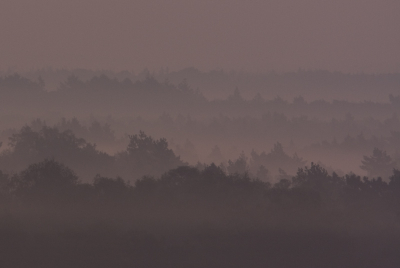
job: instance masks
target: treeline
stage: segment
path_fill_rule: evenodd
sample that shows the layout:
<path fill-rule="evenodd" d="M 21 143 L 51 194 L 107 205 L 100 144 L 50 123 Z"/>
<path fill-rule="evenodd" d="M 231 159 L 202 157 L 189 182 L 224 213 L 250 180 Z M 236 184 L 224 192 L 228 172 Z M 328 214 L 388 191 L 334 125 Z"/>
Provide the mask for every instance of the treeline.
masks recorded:
<path fill-rule="evenodd" d="M 136 135 L 128 135 L 127 146 L 122 150 L 112 155 L 97 149 L 96 145 L 76 136 L 71 130 L 61 130 L 57 127 L 50 127 L 44 124 L 39 120 L 32 122 L 32 126 L 26 126 L 9 136 L 7 148 L 0 153 L 0 168 L 11 173 L 17 172 L 28 165 L 46 159 L 54 158 L 70 166 L 77 171 L 81 178 L 87 181 L 97 173 L 113 176 L 118 175 L 133 181 L 138 179 L 145 175 L 158 176 L 172 168 L 187 164 L 169 147 L 167 140 L 163 138 L 156 140 L 141 131 Z M 229 174 L 244 174 L 264 180 L 273 180 L 278 172 L 294 174 L 298 167 L 303 166 L 306 162 L 295 154 L 292 157 L 285 153 L 281 144 L 277 142 L 274 147 L 269 153 L 252 151 L 250 159 L 243 153 L 236 159 L 225 159 L 222 155 L 218 146 L 214 147 L 211 153 L 209 162 L 214 162 Z M 112 133 L 107 125 L 102 125 L 95 121 L 90 128 L 77 128 L 89 131 L 93 128 L 103 130 L 104 138 L 108 138 Z M 181 149 L 178 148 L 174 151 L 194 150 L 188 145 Z M 192 164 L 200 167 L 206 165 L 198 161 Z M 61 127 L 69 124 L 62 120 Z M 103 132 L 95 132 L 97 138 Z M 78 122 L 73 120 L 70 122 Z"/>
<path fill-rule="evenodd" d="M 0 172 L 0 197 L 3 205 L 9 202 L 37 202 L 52 206 L 60 202 L 76 204 L 76 202 L 102 202 L 151 205 L 180 207 L 184 208 L 202 206 L 209 206 L 215 209 L 221 206 L 225 209 L 242 210 L 256 210 L 270 208 L 276 206 L 285 209 L 307 208 L 314 209 L 344 209 L 348 206 L 359 206 L 392 211 L 393 215 L 400 212 L 400 171 L 395 168 L 387 183 L 379 178 L 362 177 L 355 174 L 340 176 L 335 173 L 329 174 L 327 170 L 312 162 L 310 167 L 299 168 L 295 176 L 282 178 L 277 183 L 272 183 L 250 178 L 246 173 L 242 174 L 238 173 L 228 174 L 221 168 L 213 164 L 199 167 L 183 166 L 170 170 L 158 177 L 144 176 L 131 184 L 120 177 L 112 178 L 106 176 L 96 175 L 91 183 L 81 181 L 74 171 L 65 165 L 53 159 L 47 160 L 32 164 L 20 172 L 12 175 Z"/>
<path fill-rule="evenodd" d="M 366 171 L 368 176 L 380 176 L 387 179 L 393 169 L 398 167 L 400 155 L 396 148 L 399 141 L 398 132 L 392 130 L 390 138 L 378 137 L 365 138 L 362 134 L 355 137 L 348 136 L 341 141 L 337 141 L 316 143 L 302 149 L 297 147 L 292 143 L 285 147 L 279 142 L 275 142 L 270 150 L 265 150 L 254 141 L 247 143 L 247 152 L 236 150 L 227 154 L 226 144 L 210 136 L 214 143 L 221 144 L 206 148 L 200 148 L 187 139 L 182 143 L 168 143 L 166 138 L 155 139 L 141 131 L 136 135 L 126 135 L 121 138 L 116 138 L 114 132 L 108 123 L 103 124 L 95 120 L 87 127 L 75 118 L 70 120 L 62 119 L 53 126 L 48 126 L 45 121 L 38 119 L 18 130 L 3 131 L 2 151 L 0 155 L 0 168 L 10 173 L 18 172 L 30 164 L 47 159 L 54 158 L 63 162 L 75 170 L 84 181 L 90 180 L 95 174 L 99 173 L 109 176 L 121 176 L 130 180 L 135 180 L 144 175 L 160 175 L 165 172 L 180 165 L 204 166 L 206 164 L 214 163 L 229 174 L 237 173 L 242 174 L 247 173 L 252 178 L 258 178 L 264 181 L 274 181 L 282 176 L 291 176 L 295 174 L 297 169 L 306 165 L 307 160 L 317 162 L 329 170 L 334 171 L 342 175 L 348 172 L 343 172 L 340 165 L 328 167 L 329 162 L 339 158 L 347 161 L 350 170 L 360 167 Z M 370 156 L 376 158 L 377 164 L 371 163 L 370 172 L 361 166 L 363 158 L 375 152 L 381 152 L 381 156 Z M 172 128 L 170 135 L 179 131 Z M 104 151 L 108 148 L 114 148 L 110 152 Z M 197 135 L 203 134 L 199 128 Z M 180 129 L 183 134 L 185 129 Z M 239 145 L 241 140 L 236 140 Z M 79 137 L 74 133 L 80 133 Z M 327 154 L 330 158 L 324 158 Z M 100 144 L 100 150 L 97 145 Z"/>
<path fill-rule="evenodd" d="M 189 166 L 185 163 L 169 149 L 167 141 L 163 138 L 156 140 L 142 132 L 129 136 L 130 141 L 125 151 L 120 152 L 114 156 L 98 151 L 94 145 L 74 136 L 72 132 L 67 130 L 62 132 L 55 128 L 45 126 L 37 133 L 27 126 L 10 138 L 10 149 L 3 152 L 0 157 L 2 198 L 11 199 L 12 195 L 35 195 L 40 200 L 42 194 L 48 194 L 58 198 L 70 190 L 83 189 L 93 191 L 97 189 L 106 195 L 112 194 L 111 199 L 120 198 L 129 192 L 140 195 L 144 198 L 156 199 L 166 195 L 168 200 L 187 198 L 178 202 L 184 204 L 193 199 L 198 201 L 207 197 L 218 198 L 227 194 L 234 199 L 243 195 L 253 200 L 269 199 L 284 200 L 294 205 L 306 202 L 318 206 L 322 204 L 336 205 L 355 199 L 375 199 L 385 202 L 391 202 L 391 207 L 396 207 L 400 193 L 400 171 L 396 169 L 396 164 L 386 152 L 375 148 L 371 156 L 364 156 L 361 166 L 372 178 L 358 176 L 353 173 L 341 177 L 334 172 L 330 174 L 320 165 L 312 163 L 310 167 L 303 168 L 306 162 L 295 154 L 292 158 L 284 152 L 281 144 L 277 143 L 269 154 L 252 152 L 250 162 L 243 153 L 235 160 L 219 166 L 199 163 L 195 166 Z M 279 168 L 278 182 L 271 181 L 268 168 Z M 113 180 L 109 175 L 117 171 L 129 180 L 125 181 L 119 176 Z M 67 166 L 71 166 L 81 171 L 79 176 Z M 93 184 L 88 184 L 89 178 L 95 177 Z M 380 175 L 386 175 L 383 181 Z M 288 175 L 284 169 L 290 170 Z M 129 186 L 130 181 L 135 186 Z M 296 168 L 298 172 L 291 172 Z"/>
<path fill-rule="evenodd" d="M 182 79 L 187 79 L 188 83 L 195 87 L 199 87 L 202 91 L 208 97 L 226 98 L 235 86 L 245 90 L 244 95 L 248 100 L 258 93 L 267 98 L 272 98 L 279 96 L 289 99 L 295 98 L 300 91 L 306 99 L 312 101 L 321 99 L 330 100 L 336 100 L 334 99 L 357 101 L 372 100 L 385 101 L 388 95 L 399 91 L 400 77 L 399 73 L 373 74 L 367 74 L 363 73 L 353 74 L 337 72 L 331 72 L 323 70 L 308 70 L 300 69 L 294 72 L 286 72 L 252 73 L 216 70 L 206 72 L 198 70 L 194 68 L 188 68 L 174 72 L 166 72 L 152 73 L 155 77 L 162 80 L 166 78 L 175 83 L 182 81 Z"/>
<path fill-rule="evenodd" d="M 40 161 L 47 158 L 53 158 L 63 162 L 77 170 L 81 178 L 86 179 L 91 178 L 97 173 L 113 175 L 117 174 L 122 175 L 130 180 L 135 180 L 144 175 L 159 175 L 170 169 L 185 164 L 174 153 L 168 146 L 167 141 L 163 138 L 156 140 L 142 132 L 137 135 L 130 135 L 128 144 L 125 150 L 114 155 L 110 155 L 96 149 L 96 145 L 88 142 L 82 138 L 77 138 L 72 131 L 68 130 L 61 131 L 56 127 L 43 126 L 38 130 L 34 130 L 29 126 L 25 126 L 19 131 L 11 136 L 8 144 L 9 148 L 3 151 L 0 155 L 0 169 L 13 173 L 20 171 L 25 166 Z"/>
<path fill-rule="evenodd" d="M 205 217 L 214 220 L 215 213 L 225 213 L 229 218 L 245 213 L 256 220 L 254 224 L 259 224 L 258 217 L 264 218 L 264 214 L 306 210 L 312 214 L 330 217 L 329 213 L 339 213 L 340 217 L 348 216 L 349 219 L 341 218 L 346 222 L 354 217 L 370 215 L 372 218 L 358 226 L 348 222 L 346 227 L 333 225 L 321 226 L 314 222 L 320 228 L 356 228 L 360 227 L 373 228 L 376 220 L 397 225 L 400 211 L 400 171 L 395 168 L 387 183 L 380 178 L 361 177 L 355 174 L 339 176 L 335 173 L 330 174 L 322 167 L 312 162 L 310 167 L 299 168 L 295 176 L 282 178 L 274 184 L 250 178 L 247 174 L 228 174 L 214 164 L 198 167 L 182 166 L 172 169 L 158 177 L 144 176 L 132 184 L 119 177 L 113 178 L 97 174 L 91 183 L 81 181 L 74 171 L 57 160 L 46 160 L 32 164 L 20 172 L 13 175 L 0 172 L 0 193 L 1 207 L 12 208 L 17 204 L 60 208 L 64 206 L 74 206 L 106 208 L 110 206 L 118 210 L 135 209 L 161 212 L 165 210 L 181 210 L 193 217 Z M 208 210 L 209 215 L 195 215 Z M 357 214 L 350 217 L 349 212 Z M 300 225 L 292 228 L 307 227 Z"/>
<path fill-rule="evenodd" d="M 199 88 L 207 98 L 226 98 L 236 86 L 242 90 L 245 98 L 250 99 L 258 93 L 268 99 L 280 96 L 286 99 L 292 99 L 298 96 L 299 90 L 306 99 L 311 101 L 320 99 L 331 100 L 335 99 L 357 101 L 372 100 L 381 102 L 386 101 L 389 94 L 397 95 L 400 87 L 400 75 L 396 73 L 376 74 L 367 74 L 363 73 L 351 74 L 318 70 L 300 70 L 293 72 L 280 73 L 276 72 L 262 73 L 252 73 L 218 70 L 204 72 L 192 67 L 177 71 L 170 71 L 166 69 L 151 72 L 147 69 L 135 74 L 135 73 L 125 71 L 115 72 L 104 70 L 98 71 L 83 69 L 72 69 L 74 70 L 45 68 L 22 73 L 20 74 L 30 79 L 35 79 L 40 76 L 46 81 L 46 89 L 54 90 L 71 75 L 75 75 L 82 80 L 89 80 L 93 77 L 104 74 L 113 79 L 123 80 L 127 78 L 133 81 L 142 80 L 149 76 L 153 76 L 159 81 L 167 80 L 174 84 L 178 84 L 185 80 L 194 88 Z M 5 75 L 11 75 L 13 71 L 8 71 Z"/>
<path fill-rule="evenodd" d="M 232 94 L 223 100 L 207 100 L 198 89 L 194 90 L 185 80 L 176 85 L 166 81 L 160 82 L 153 77 L 149 76 L 142 80 L 133 81 L 127 78 L 121 81 L 114 78 L 110 78 L 105 75 L 95 76 L 88 80 L 82 80 L 75 76 L 70 76 L 58 86 L 57 90 L 49 92 L 43 90 L 45 81 L 40 78 L 35 82 L 15 74 L 0 79 L 0 89 L 2 96 L 0 103 L 3 109 L 7 109 L 11 113 L 17 113 L 23 110 L 40 117 L 50 111 L 54 113 L 69 117 L 78 116 L 89 112 L 97 115 L 108 116 L 112 110 L 115 116 L 124 116 L 136 114 L 153 118 L 166 111 L 175 116 L 179 114 L 190 114 L 195 117 L 210 117 L 219 115 L 240 116 L 258 116 L 269 113 L 283 113 L 289 117 L 301 115 L 323 119 L 342 118 L 346 113 L 350 113 L 357 118 L 371 117 L 380 119 L 390 117 L 393 113 L 398 112 L 398 92 L 393 92 L 389 102 L 361 102 L 316 100 L 308 102 L 298 96 L 291 102 L 278 97 L 268 100 L 264 99 L 260 94 L 255 95 L 253 99 L 247 100 L 243 98 L 239 90 L 232 88 Z M 244 87 L 242 91 L 248 91 Z"/>

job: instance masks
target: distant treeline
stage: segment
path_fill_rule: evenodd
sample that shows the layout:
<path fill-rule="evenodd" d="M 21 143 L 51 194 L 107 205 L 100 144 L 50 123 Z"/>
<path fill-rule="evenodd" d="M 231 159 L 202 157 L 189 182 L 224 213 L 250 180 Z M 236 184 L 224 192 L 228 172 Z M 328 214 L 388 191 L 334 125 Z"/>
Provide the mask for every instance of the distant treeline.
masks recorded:
<path fill-rule="evenodd" d="M 268 113 L 284 113 L 288 116 L 301 115 L 323 118 L 342 118 L 347 112 L 358 118 L 363 117 L 386 118 L 399 110 L 399 92 L 395 91 L 390 96 L 390 102 L 353 102 L 341 100 L 330 101 L 316 100 L 308 102 L 298 95 L 290 102 L 279 97 L 267 101 L 258 93 L 252 100 L 244 100 L 240 91 L 247 92 L 247 88 L 231 90 L 231 94 L 225 99 L 219 100 L 207 100 L 199 90 L 195 90 L 184 80 L 176 85 L 166 81 L 160 82 L 150 75 L 143 80 L 133 81 L 129 79 L 119 80 L 103 75 L 93 77 L 88 80 L 82 80 L 75 76 L 69 76 L 66 81 L 60 83 L 57 90 L 49 92 L 44 90 L 45 81 L 40 76 L 36 82 L 15 74 L 0 79 L 0 91 L 2 95 L 0 102 L 2 108 L 10 113 L 18 114 L 22 111 L 40 116 L 50 112 L 70 117 L 89 113 L 106 116 L 110 114 L 117 116 L 124 116 L 138 114 L 153 118 L 166 111 L 172 115 L 185 114 L 190 114 L 197 117 L 224 115 L 235 116 L 258 116 Z M 389 94 L 385 97 L 389 100 Z"/>
<path fill-rule="evenodd" d="M 207 156 L 200 161 L 198 149 L 188 140 L 182 144 L 169 145 L 165 138 L 155 139 L 141 131 L 135 135 L 127 135 L 121 139 L 116 139 L 114 133 L 109 124 L 93 121 L 87 128 L 75 118 L 71 120 L 63 119 L 53 126 L 49 126 L 43 121 L 38 119 L 18 130 L 9 130 L 3 133 L 5 140 L 0 145 L 3 149 L 0 155 L 0 168 L 9 173 L 15 173 L 20 171 L 28 165 L 46 159 L 54 158 L 63 162 L 75 170 L 84 181 L 88 181 L 95 175 L 99 173 L 109 176 L 121 176 L 131 181 L 137 180 L 145 175 L 158 176 L 167 171 L 180 165 L 204 166 L 213 162 L 228 174 L 247 174 L 252 178 L 256 178 L 266 181 L 274 181 L 281 177 L 294 175 L 298 168 L 305 166 L 308 160 L 317 162 L 324 167 L 343 175 L 338 166 L 328 168 L 329 159 L 324 161 L 312 156 L 312 153 L 319 154 L 333 154 L 345 156 L 353 155 L 358 157 L 353 168 L 358 168 L 362 163 L 362 157 L 380 152 L 375 158 L 379 163 L 370 170 L 363 168 L 369 176 L 388 178 L 393 168 L 397 168 L 400 161 L 400 156 L 397 146 L 399 142 L 399 132 L 392 131 L 390 137 L 385 138 L 373 136 L 368 139 L 361 134 L 355 137 L 348 136 L 341 141 L 334 140 L 330 142 L 315 143 L 303 149 L 289 146 L 290 154 L 280 142 L 276 142 L 271 150 L 261 150 L 256 142 L 249 143 L 254 145 L 247 155 L 243 152 L 228 156 L 221 149 L 219 145 L 210 148 Z M 120 149 L 114 153 L 110 153 L 98 148 L 96 143 L 102 144 L 103 148 L 115 146 Z M 296 150 L 311 156 L 305 159 L 297 154 Z M 199 128 L 195 128 L 191 131 L 198 131 L 197 135 L 204 135 Z M 215 144 L 219 144 L 218 140 L 214 139 Z M 224 127 L 223 123 L 218 127 Z M 389 155 L 384 149 L 388 149 Z M 198 137 L 193 134 L 193 138 Z"/>
<path fill-rule="evenodd" d="M 363 73 L 353 74 L 320 70 L 300 70 L 293 72 L 280 73 L 276 72 L 262 73 L 252 73 L 232 71 L 214 70 L 205 72 L 192 67 L 177 71 L 170 71 L 166 69 L 155 71 L 144 70 L 137 74 L 125 71 L 117 72 L 102 70 L 72 69 L 74 70 L 45 68 L 22 73 L 21 74 L 30 79 L 35 79 L 40 76 L 46 81 L 46 89 L 51 90 L 56 90 L 61 82 L 65 81 L 69 76 L 74 75 L 85 81 L 103 74 L 113 79 L 115 78 L 121 81 L 127 78 L 133 81 L 142 80 L 149 76 L 153 76 L 159 81 L 167 80 L 174 84 L 178 84 L 185 80 L 194 88 L 198 88 L 206 97 L 211 99 L 218 98 L 225 99 L 236 86 L 242 91 L 246 99 L 251 99 L 259 92 L 264 98 L 271 99 L 279 95 L 285 99 L 292 99 L 298 96 L 298 92 L 302 92 L 304 98 L 311 101 L 323 99 L 328 100 L 342 100 L 361 101 L 368 100 L 384 102 L 389 94 L 398 95 L 400 88 L 400 73 L 367 74 Z M 5 75 L 12 75 L 13 71 L 8 71 Z"/>
<path fill-rule="evenodd" d="M 97 173 L 115 176 L 119 175 L 134 181 L 145 175 L 158 176 L 172 168 L 187 164 L 168 147 L 168 142 L 163 138 L 156 140 L 142 132 L 137 135 L 129 135 L 127 148 L 113 155 L 108 154 L 97 149 L 95 144 L 90 143 L 82 138 L 77 138 L 70 129 L 60 131 L 57 127 L 50 127 L 42 124 L 39 120 L 32 122 L 32 126 L 25 126 L 20 131 L 13 133 L 9 139 L 8 146 L 0 155 L 0 169 L 13 173 L 20 171 L 27 165 L 46 159 L 54 158 L 59 160 L 75 169 L 84 181 L 88 181 Z M 216 145 L 210 155 L 211 160 L 219 165 L 222 169 L 230 174 L 248 174 L 253 177 L 257 175 L 260 179 L 267 180 L 272 179 L 278 172 L 278 167 L 281 173 L 285 171 L 294 174 L 297 168 L 304 165 L 305 161 L 296 155 L 291 157 L 285 153 L 281 144 L 277 143 L 269 154 L 252 151 L 250 162 L 243 153 L 235 160 L 225 160 Z M 103 135 L 107 140 L 112 133 L 106 124 L 104 127 L 97 122 L 88 129 L 89 134 L 92 128 L 100 131 L 95 131 L 96 137 Z M 197 161 L 197 167 L 206 165 Z M 185 147 L 181 150 L 189 149 Z"/>
<path fill-rule="evenodd" d="M 399 95 L 389 95 L 389 102 L 316 101 L 307 101 L 299 95 L 290 102 L 279 97 L 266 101 L 260 94 L 249 100 L 243 98 L 239 89 L 233 90 L 232 94 L 225 99 L 207 100 L 199 90 L 195 90 L 184 80 L 176 85 L 166 81 L 160 82 L 149 74 L 135 81 L 125 77 L 114 78 L 101 74 L 84 80 L 73 75 L 66 78 L 55 91 L 45 91 L 45 80 L 40 77 L 33 81 L 16 74 L 0 78 L 0 118 L 3 129 L 1 140 L 6 146 L 8 136 L 18 132 L 14 127 L 20 128 L 28 120 L 35 118 L 44 118 L 54 124 L 61 132 L 70 128 L 79 137 L 96 144 L 108 152 L 124 151 L 129 140 L 128 135 L 143 130 L 147 133 L 157 133 L 157 137 L 164 137 L 170 141 L 171 149 L 185 161 L 190 162 L 193 166 L 197 161 L 207 163 L 214 162 L 219 166 L 221 162 L 228 166 L 228 160 L 233 161 L 242 151 L 252 158 L 251 153 L 262 154 L 270 151 L 277 142 L 281 143 L 287 153 L 291 156 L 295 154 L 310 161 L 323 163 L 326 167 L 329 162 L 339 163 L 331 169 L 343 169 L 346 173 L 356 167 L 356 173 L 363 155 L 370 153 L 375 148 L 387 151 L 397 163 L 400 158 L 398 149 L 400 124 L 397 114 L 400 101 Z M 60 118 L 89 118 L 90 123 L 85 129 L 77 119 L 60 121 Z M 128 174 L 125 168 L 113 168 L 111 175 Z M 266 167 L 274 178 L 279 174 L 279 168 Z M 293 175 L 298 165 L 283 169 L 286 173 Z M 37 121 L 35 132 L 40 131 L 43 122 Z M 257 174 L 259 167 L 254 167 L 250 164 L 252 174 Z M 343 152 L 351 160 L 343 160 Z M 9 165 L 8 169 L 13 169 L 14 165 Z M 104 167 L 116 166 L 114 163 Z"/>

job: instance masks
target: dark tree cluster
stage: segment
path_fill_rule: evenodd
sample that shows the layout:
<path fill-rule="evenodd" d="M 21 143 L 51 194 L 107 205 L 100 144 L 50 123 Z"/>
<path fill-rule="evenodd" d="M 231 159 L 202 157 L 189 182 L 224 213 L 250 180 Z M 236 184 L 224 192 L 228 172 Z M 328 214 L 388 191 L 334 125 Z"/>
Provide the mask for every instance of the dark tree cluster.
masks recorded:
<path fill-rule="evenodd" d="M 16 74 L 11 75 L 3 77 L 0 77 L 0 90 L 4 93 L 9 93 L 13 92 L 17 94 L 21 92 L 30 92 L 37 93 L 43 91 L 44 91 L 44 87 L 45 85 L 43 79 L 39 76 L 37 80 L 39 81 L 33 81 L 24 77 L 23 77 L 16 73 Z"/>
<path fill-rule="evenodd" d="M 268 167 L 271 174 L 275 175 L 279 173 L 280 170 L 288 173 L 291 174 L 295 174 L 298 168 L 303 167 L 306 163 L 306 161 L 299 157 L 298 157 L 296 153 L 291 157 L 284 152 L 282 144 L 276 143 L 270 153 L 263 152 L 259 154 L 253 150 L 251 154 L 250 164 L 254 173 L 255 170 L 257 174 L 262 174 L 264 168 Z"/>
<path fill-rule="evenodd" d="M 381 263 L 389 263 L 389 267 L 399 264 L 397 251 L 400 234 L 399 217 L 400 205 L 400 171 L 395 169 L 388 183 L 379 178 L 362 178 L 354 174 L 343 176 L 328 173 L 322 166 L 311 163 L 310 167 L 300 168 L 292 178 L 284 178 L 274 184 L 250 178 L 247 174 L 232 173 L 228 174 L 214 164 L 197 167 L 183 166 L 172 169 L 160 176 L 144 176 L 132 185 L 120 177 L 95 176 L 91 183 L 82 182 L 71 168 L 53 159 L 46 159 L 29 166 L 17 174 L 10 175 L 0 172 L 0 212 L 1 258 L 10 267 L 27 267 L 26 261 L 34 267 L 53 267 L 64 263 L 78 267 L 108 267 L 113 263 L 123 267 L 170 267 L 166 262 L 176 267 L 219 267 L 224 264 L 233 267 L 257 267 L 261 264 L 280 265 L 285 262 L 287 267 L 325 266 L 332 263 L 341 267 L 374 267 Z M 153 153 L 159 149 L 171 157 L 164 140 L 155 140 L 141 133 L 132 137 L 127 154 L 133 156 L 145 147 L 141 154 L 147 154 L 147 161 L 157 161 Z M 54 253 L 55 258 L 44 257 Z"/>
<path fill-rule="evenodd" d="M 110 155 L 97 149 L 95 144 L 90 143 L 82 138 L 78 138 L 69 130 L 60 131 L 57 127 L 49 127 L 44 125 L 36 131 L 30 126 L 23 127 L 20 131 L 13 134 L 9 139 L 9 148 L 3 151 L 0 155 L 0 168 L 10 173 L 18 172 L 28 165 L 46 159 L 54 159 L 63 163 L 73 168 L 84 181 L 90 180 L 95 174 L 100 173 L 109 176 L 115 176 L 119 175 L 134 181 L 144 175 L 151 175 L 158 176 L 172 168 L 186 164 L 176 156 L 172 150 L 168 148 L 168 142 L 164 139 L 156 140 L 142 132 L 138 135 L 133 135 L 129 136 L 129 143 L 126 149 L 114 155 Z"/>
<path fill-rule="evenodd" d="M 20 172 L 10 176 L 2 172 L 0 174 L 0 191 L 2 200 L 16 200 L 12 197 L 30 200 L 34 198 L 45 202 L 60 200 L 71 202 L 101 198 L 110 202 L 121 200 L 128 203 L 156 203 L 160 206 L 211 206 L 215 207 L 229 205 L 232 209 L 243 208 L 250 210 L 282 205 L 297 208 L 302 206 L 313 209 L 318 208 L 325 209 L 335 207 L 342 210 L 342 204 L 357 202 L 362 206 L 369 207 L 372 201 L 382 207 L 393 209 L 393 213 L 400 211 L 399 200 L 400 171 L 395 168 L 387 183 L 380 177 L 373 178 L 361 177 L 352 173 L 341 177 L 335 173 L 329 174 L 326 169 L 312 162 L 310 167 L 299 168 L 295 176 L 288 178 L 284 178 L 273 184 L 249 177 L 247 173 L 241 174 L 236 172 L 228 174 L 222 169 L 214 164 L 198 167 L 182 166 L 172 169 L 158 177 L 146 175 L 139 179 L 132 185 L 120 177 L 112 178 L 99 175 L 94 176 L 92 183 L 82 182 L 73 170 L 61 163 L 53 159 L 46 159 L 40 162 L 32 164 Z"/>

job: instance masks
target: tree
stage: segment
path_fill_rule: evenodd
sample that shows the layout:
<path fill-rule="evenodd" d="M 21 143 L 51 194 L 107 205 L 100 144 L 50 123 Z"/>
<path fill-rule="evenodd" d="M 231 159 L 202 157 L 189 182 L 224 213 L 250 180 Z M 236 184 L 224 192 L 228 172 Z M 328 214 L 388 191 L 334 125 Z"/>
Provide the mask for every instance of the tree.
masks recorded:
<path fill-rule="evenodd" d="M 16 170 L 19 171 L 31 164 L 48 159 L 55 159 L 71 167 L 79 173 L 80 177 L 85 178 L 92 178 L 97 173 L 106 174 L 112 170 L 114 158 L 103 152 L 97 150 L 95 145 L 87 142 L 81 138 L 77 138 L 71 130 L 60 131 L 55 127 L 42 126 L 41 130 L 35 131 L 30 126 L 25 126 L 18 132 L 13 134 L 9 139 L 10 150 L 0 156 L 0 167 L 4 169 Z"/>
<path fill-rule="evenodd" d="M 168 148 L 168 143 L 164 137 L 158 140 L 153 139 L 151 136 L 148 136 L 141 130 L 138 135 L 130 135 L 129 137 L 130 141 L 126 151 L 126 159 L 133 169 L 133 172 L 140 177 L 144 175 L 160 175 L 169 170 L 185 164 L 185 163 L 181 161 L 179 156 L 176 156 L 172 150 Z"/>
<path fill-rule="evenodd" d="M 266 169 L 264 165 L 261 165 L 257 171 L 256 176 L 256 177 L 262 181 L 267 181 L 271 178 L 269 178 L 269 173 L 268 169 Z"/>
<path fill-rule="evenodd" d="M 32 198 L 46 200 L 59 200 L 64 198 L 71 194 L 72 191 L 78 182 L 78 178 L 75 173 L 75 172 L 66 166 L 54 160 L 45 159 L 44 161 L 30 165 L 27 169 L 23 170 L 18 176 L 14 178 L 15 190 L 18 196 L 19 195 L 26 198 Z"/>
<path fill-rule="evenodd" d="M 229 174 L 239 174 L 241 175 L 246 174 L 250 171 L 249 170 L 247 162 L 247 158 L 244 153 L 245 152 L 242 152 L 237 160 L 233 161 L 229 160 L 228 163 L 227 169 Z"/>
<path fill-rule="evenodd" d="M 312 162 L 310 167 L 299 168 L 297 174 L 292 179 L 292 184 L 293 188 L 300 199 L 306 200 L 306 203 L 310 202 L 314 204 L 319 204 L 320 202 L 329 203 L 336 203 L 341 197 L 343 193 L 343 189 L 345 185 L 344 178 L 340 177 L 334 172 L 330 175 L 327 170 L 318 164 L 315 164 Z M 305 196 L 309 195 L 310 199 Z"/>
<path fill-rule="evenodd" d="M 228 101 L 232 102 L 234 104 L 239 104 L 244 102 L 244 100 L 240 93 L 239 89 L 236 87 L 232 95 L 228 96 Z"/>
<path fill-rule="evenodd" d="M 393 170 L 393 174 L 394 175 L 390 176 L 389 181 L 390 179 L 389 186 L 390 188 L 397 193 L 400 193 L 400 170 L 396 169 Z M 399 197 L 400 199 L 400 196 Z"/>
<path fill-rule="evenodd" d="M 290 176 L 295 173 L 297 169 L 304 166 L 306 162 L 295 153 L 292 157 L 285 153 L 283 147 L 281 143 L 278 142 L 274 144 L 274 148 L 268 154 L 263 151 L 260 155 L 254 151 L 251 152 L 250 166 L 252 171 L 256 172 L 262 165 L 267 168 L 271 177 L 276 176 L 280 175 L 279 169 L 287 171 Z"/>
<path fill-rule="evenodd" d="M 364 156 L 362 161 L 361 169 L 367 171 L 368 176 L 373 177 L 380 177 L 387 178 L 391 175 L 393 170 L 395 167 L 395 163 L 393 162 L 391 157 L 386 152 L 381 150 L 377 148 L 374 148 L 372 156 Z"/>
<path fill-rule="evenodd" d="M 312 162 L 310 169 L 306 166 L 303 170 L 303 168 L 299 168 L 297 173 L 295 177 L 292 178 L 293 185 L 297 187 L 303 187 L 316 189 L 320 189 L 324 187 L 328 182 L 329 184 L 330 177 L 327 171 L 319 165 Z"/>
<path fill-rule="evenodd" d="M 130 188 L 130 186 L 120 177 L 114 178 L 116 179 L 101 176 L 97 174 L 94 179 L 93 186 L 94 190 L 97 195 L 97 197 L 105 201 L 117 201 L 122 199 L 128 195 Z"/>
<path fill-rule="evenodd" d="M 9 174 L 4 174 L 0 169 L 0 200 L 2 201 L 9 198 L 10 196 L 10 179 L 8 175 Z"/>

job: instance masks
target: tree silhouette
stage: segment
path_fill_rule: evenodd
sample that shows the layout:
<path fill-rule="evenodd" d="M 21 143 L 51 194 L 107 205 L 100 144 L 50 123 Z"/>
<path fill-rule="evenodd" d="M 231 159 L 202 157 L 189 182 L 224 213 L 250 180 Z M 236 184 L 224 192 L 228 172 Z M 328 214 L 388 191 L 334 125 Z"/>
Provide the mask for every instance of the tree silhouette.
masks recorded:
<path fill-rule="evenodd" d="M 250 166 L 252 171 L 256 173 L 260 166 L 264 166 L 270 172 L 271 176 L 277 176 L 281 175 L 279 170 L 283 170 L 287 171 L 289 175 L 294 174 L 298 168 L 303 167 L 306 162 L 295 153 L 292 157 L 285 153 L 283 147 L 281 143 L 278 142 L 274 144 L 274 148 L 268 154 L 264 152 L 260 154 L 254 151 L 251 152 Z"/>
<path fill-rule="evenodd" d="M 329 175 L 327 171 L 319 165 L 317 164 L 311 163 L 311 167 L 300 168 L 299 169 L 296 176 L 292 178 L 293 185 L 299 187 L 304 187 L 318 189 L 324 186 L 322 185 L 326 183 L 329 181 Z"/>
<path fill-rule="evenodd" d="M 8 174 L 3 173 L 0 169 L 0 200 L 3 201 L 6 199 L 8 199 L 10 196 L 10 179 L 8 175 Z"/>
<path fill-rule="evenodd" d="M 245 174 L 249 172 L 249 170 L 247 162 L 247 158 L 244 153 L 245 152 L 242 152 L 237 160 L 233 161 L 229 160 L 228 163 L 227 169 L 229 174 Z"/>
<path fill-rule="evenodd" d="M 256 176 L 256 177 L 262 181 L 267 181 L 271 178 L 269 178 L 269 173 L 268 169 L 266 169 L 264 165 L 261 165 L 257 171 Z"/>
<path fill-rule="evenodd" d="M 400 199 L 400 170 L 396 169 L 393 170 L 393 174 L 389 179 L 389 186 L 391 189 L 391 190 L 395 192 L 398 199 Z"/>
<path fill-rule="evenodd" d="M 106 153 L 100 152 L 96 149 L 95 145 L 87 142 L 81 138 L 77 138 L 70 130 L 60 131 L 55 127 L 43 126 L 40 130 L 34 131 L 30 126 L 25 126 L 18 132 L 12 135 L 9 139 L 9 144 L 12 149 L 0 156 L 0 164 L 2 168 L 6 167 L 17 171 L 33 163 L 53 158 L 71 167 L 79 173 L 83 178 L 92 178 L 97 172 L 105 173 L 112 169 L 114 159 Z"/>
<path fill-rule="evenodd" d="M 114 179 L 112 178 L 105 177 L 98 175 L 96 175 L 94 179 L 93 186 L 95 192 L 98 198 L 104 201 L 118 201 L 122 199 L 127 196 L 128 193 L 130 188 L 122 178 L 118 177 Z"/>
<path fill-rule="evenodd" d="M 124 159 L 131 167 L 131 171 L 137 176 L 141 177 L 145 175 L 156 175 L 158 176 L 171 169 L 186 164 L 181 161 L 179 156 L 176 156 L 172 150 L 168 148 L 168 143 L 164 137 L 158 140 L 153 139 L 152 137 L 147 135 L 141 130 L 138 135 L 130 135 L 129 137 L 130 141 L 125 154 L 121 154 L 120 158 Z"/>
<path fill-rule="evenodd" d="M 391 157 L 386 152 L 381 150 L 377 148 L 374 148 L 372 156 L 364 156 L 362 161 L 361 169 L 367 171 L 368 176 L 373 177 L 381 177 L 388 178 L 392 173 L 392 171 L 395 167 L 395 163 L 393 162 Z"/>
<path fill-rule="evenodd" d="M 45 159 L 44 161 L 30 165 L 27 169 L 23 170 L 14 180 L 15 190 L 17 194 L 25 198 L 35 198 L 46 200 L 59 200 L 68 197 L 78 182 L 78 178 L 74 172 L 66 166 L 54 160 Z"/>

